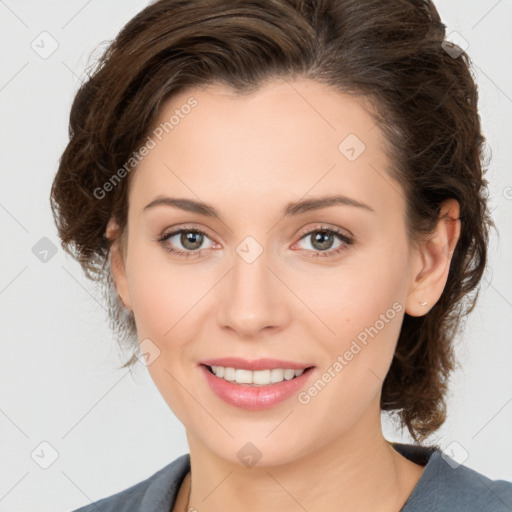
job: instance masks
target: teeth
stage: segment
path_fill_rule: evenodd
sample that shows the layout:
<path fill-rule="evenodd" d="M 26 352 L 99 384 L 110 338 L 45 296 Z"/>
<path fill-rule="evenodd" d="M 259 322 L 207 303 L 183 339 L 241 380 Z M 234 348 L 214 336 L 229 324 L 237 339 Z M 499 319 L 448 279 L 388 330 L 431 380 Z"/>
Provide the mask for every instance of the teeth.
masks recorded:
<path fill-rule="evenodd" d="M 301 375 L 305 371 L 302 369 L 298 370 L 290 369 L 269 369 L 257 371 L 253 371 L 242 369 L 236 369 L 231 367 L 213 366 L 211 368 L 216 376 L 225 380 L 239 384 L 246 384 L 259 386 L 263 386 L 288 380 Z"/>

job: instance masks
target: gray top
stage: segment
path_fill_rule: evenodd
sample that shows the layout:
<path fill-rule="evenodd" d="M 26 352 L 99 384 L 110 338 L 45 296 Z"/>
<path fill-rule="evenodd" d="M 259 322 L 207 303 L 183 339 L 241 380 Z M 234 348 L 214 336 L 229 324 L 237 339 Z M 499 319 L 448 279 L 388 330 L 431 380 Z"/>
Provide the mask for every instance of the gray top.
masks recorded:
<path fill-rule="evenodd" d="M 426 447 L 410 444 L 392 443 L 393 447 L 404 456 L 417 463 L 426 466 L 420 478 L 400 512 L 512 512 L 512 483 L 504 480 L 492 480 L 477 472 L 463 465 L 459 465 L 451 458 L 442 452 L 438 446 Z M 175 502 L 181 483 L 190 469 L 190 457 L 188 453 L 181 456 L 145 480 L 117 493 L 78 509 L 72 512 L 170 512 Z"/>

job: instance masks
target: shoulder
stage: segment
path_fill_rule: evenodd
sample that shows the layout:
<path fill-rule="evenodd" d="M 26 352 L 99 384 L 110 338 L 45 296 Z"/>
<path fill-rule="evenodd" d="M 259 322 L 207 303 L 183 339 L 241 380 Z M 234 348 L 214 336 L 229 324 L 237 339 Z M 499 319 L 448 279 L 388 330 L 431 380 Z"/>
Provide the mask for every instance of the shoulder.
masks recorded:
<path fill-rule="evenodd" d="M 512 483 L 504 480 L 493 480 L 482 474 L 464 465 L 458 465 L 455 461 L 437 451 L 435 455 L 437 462 L 436 466 L 440 468 L 437 479 L 432 479 L 432 487 L 441 510 L 455 510 L 486 512 L 512 512 Z"/>
<path fill-rule="evenodd" d="M 181 456 L 143 481 L 112 495 L 75 510 L 73 512 L 140 512 L 150 510 L 156 512 L 163 511 L 168 512 L 175 499 L 182 481 L 185 476 L 190 469 L 190 460 L 189 453 Z"/>
<path fill-rule="evenodd" d="M 512 483 L 504 480 L 493 480 L 478 472 L 464 465 L 460 464 L 436 447 L 431 447 L 423 450 L 423 455 L 427 457 L 427 463 L 421 477 L 403 508 L 401 512 L 410 512 L 431 511 L 442 512 L 446 511 L 455 512 L 461 511 L 468 512 L 512 512 Z M 410 455 L 413 450 L 399 450 Z M 415 447 L 417 454 L 422 450 Z"/>

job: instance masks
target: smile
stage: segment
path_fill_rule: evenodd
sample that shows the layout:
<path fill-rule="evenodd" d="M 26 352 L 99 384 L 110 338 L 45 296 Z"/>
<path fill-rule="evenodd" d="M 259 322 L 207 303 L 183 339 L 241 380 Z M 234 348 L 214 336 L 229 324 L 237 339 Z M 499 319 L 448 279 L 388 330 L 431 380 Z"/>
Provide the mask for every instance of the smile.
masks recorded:
<path fill-rule="evenodd" d="M 267 369 L 256 371 L 252 371 L 244 369 L 239 369 L 231 367 L 215 366 L 209 366 L 210 371 L 216 376 L 230 382 L 241 384 L 257 386 L 266 386 L 277 383 L 290 380 L 300 376 L 304 371 L 304 369 L 294 370 L 296 369 Z"/>
<path fill-rule="evenodd" d="M 254 411 L 269 409 L 282 403 L 294 396 L 302 389 L 315 373 L 316 367 L 312 366 L 304 369 L 277 368 L 256 370 L 251 370 L 213 365 L 200 364 L 198 368 L 200 369 L 210 390 L 218 398 L 230 405 L 242 409 Z"/>

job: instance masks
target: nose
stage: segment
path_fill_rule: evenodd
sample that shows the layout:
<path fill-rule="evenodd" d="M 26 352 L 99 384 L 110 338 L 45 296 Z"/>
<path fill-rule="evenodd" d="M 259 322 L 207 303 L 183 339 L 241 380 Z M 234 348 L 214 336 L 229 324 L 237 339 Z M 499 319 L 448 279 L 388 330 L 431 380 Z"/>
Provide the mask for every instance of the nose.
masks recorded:
<path fill-rule="evenodd" d="M 267 253 L 263 251 L 255 260 L 245 259 L 237 253 L 233 260 L 233 266 L 221 286 L 218 287 L 217 295 L 218 307 L 217 319 L 221 328 L 231 328 L 240 338 L 261 338 L 262 332 L 272 330 L 277 332 L 283 329 L 290 321 L 290 311 L 288 307 L 288 299 L 292 295 L 283 282 L 284 280 L 272 266 L 267 257 Z"/>

